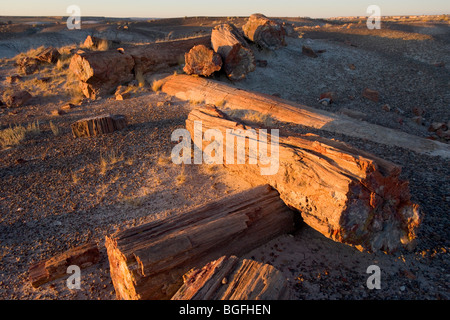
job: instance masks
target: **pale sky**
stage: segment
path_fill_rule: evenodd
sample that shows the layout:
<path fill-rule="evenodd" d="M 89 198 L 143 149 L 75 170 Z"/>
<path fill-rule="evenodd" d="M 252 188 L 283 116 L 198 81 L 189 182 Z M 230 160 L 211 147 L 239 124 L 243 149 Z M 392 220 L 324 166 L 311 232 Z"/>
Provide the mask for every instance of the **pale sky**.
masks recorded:
<path fill-rule="evenodd" d="M 450 14 L 450 0 L 392 0 L 343 0 L 339 1 L 333 0 L 258 0 L 254 1 L 238 0 L 193 0 L 189 1 L 175 0 L 53 0 L 0 0 L 0 16 L 12 15 L 19 16 L 65 16 L 70 15 L 65 11 L 69 5 L 77 5 L 81 10 L 81 16 L 136 17 L 155 17 L 214 16 L 247 16 L 253 13 L 262 13 L 268 16 L 279 16 L 323 18 L 341 16 L 366 16 L 368 5 L 378 5 L 381 9 L 381 15 L 395 15 Z"/>

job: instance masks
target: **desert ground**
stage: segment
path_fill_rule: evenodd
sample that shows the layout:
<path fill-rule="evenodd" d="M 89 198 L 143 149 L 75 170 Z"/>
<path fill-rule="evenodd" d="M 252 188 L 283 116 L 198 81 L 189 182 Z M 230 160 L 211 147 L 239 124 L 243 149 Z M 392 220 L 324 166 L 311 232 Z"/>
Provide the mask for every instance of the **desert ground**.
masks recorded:
<path fill-rule="evenodd" d="M 241 27 L 248 17 L 192 17 L 152 20 L 89 18 L 80 30 L 67 30 L 64 18 L 55 17 L 41 18 L 0 17 L 0 96 L 12 88 L 27 90 L 33 96 L 24 106 L 15 107 L 0 106 L 0 226 L 0 299 L 115 300 L 116 296 L 109 274 L 108 258 L 104 246 L 105 236 L 119 230 L 175 215 L 217 199 L 248 189 L 253 184 L 217 165 L 174 165 L 170 159 L 172 131 L 185 126 L 187 115 L 199 102 L 183 101 L 152 88 L 152 78 L 183 72 L 182 63 L 157 75 L 148 75 L 144 84 L 129 83 L 131 98 L 117 101 L 114 96 L 93 100 L 85 98 L 78 90 L 69 69 L 70 59 L 88 35 L 119 42 L 121 46 L 151 43 L 209 34 L 214 26 L 228 21 Z M 258 66 L 241 81 L 232 82 L 221 72 L 211 78 L 239 88 L 263 93 L 429 139 L 449 144 L 448 135 L 428 129 L 434 123 L 441 123 L 450 128 L 450 27 L 447 15 L 446 16 L 384 18 L 380 30 L 368 30 L 364 18 L 315 19 L 303 18 L 275 18 L 293 25 L 293 32 L 286 39 L 286 46 L 274 51 L 254 49 L 256 60 L 267 60 L 267 66 Z M 414 246 L 389 254 L 381 252 L 367 253 L 329 239 L 304 223 L 292 234 L 281 236 L 248 253 L 246 257 L 270 264 L 282 271 L 294 292 L 293 299 L 332 300 L 378 299 L 383 300 L 423 299 L 438 300 L 450 298 L 449 250 L 450 166 L 447 158 L 420 154 L 404 149 L 297 125 L 274 123 L 274 127 L 301 133 L 309 132 L 344 142 L 402 166 L 402 178 L 409 181 L 412 201 L 419 204 L 423 219 Z M 34 289 L 27 278 L 30 265 L 89 241 L 95 241 L 100 248 L 101 262 L 82 271 L 81 289 L 68 289 L 64 277 Z M 86 138 L 73 138 L 70 125 L 80 119 L 105 113 L 126 115 L 128 124 L 125 129 L 104 135 Z M 53 46 L 61 52 L 59 63 L 42 65 L 38 72 L 28 75 L 20 74 L 15 63 L 21 57 L 31 55 L 41 46 Z M 366 285 L 370 264 L 381 268 L 381 289 L 369 290 Z M 22 125 L 26 132 L 23 138 L 15 142 L 5 141 L 6 130 Z M 380 92 L 378 103 L 362 97 L 361 92 L 368 87 Z M 320 94 L 332 91 L 337 96 L 331 104 L 319 103 Z M 319 53 L 315 59 L 301 53 L 304 44 Z M 12 75 L 21 75 L 18 80 L 11 80 Z"/>

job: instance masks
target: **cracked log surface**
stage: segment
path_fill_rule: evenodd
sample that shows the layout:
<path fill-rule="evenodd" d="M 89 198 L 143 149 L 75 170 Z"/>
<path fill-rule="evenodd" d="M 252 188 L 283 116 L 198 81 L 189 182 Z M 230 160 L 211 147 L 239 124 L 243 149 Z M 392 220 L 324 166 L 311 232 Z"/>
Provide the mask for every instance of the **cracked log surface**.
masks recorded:
<path fill-rule="evenodd" d="M 224 256 L 216 260 L 210 262 L 200 269 L 195 268 L 191 270 L 184 275 L 184 284 L 171 299 L 174 300 L 288 300 L 290 296 L 290 291 L 286 279 L 281 272 L 269 264 L 265 264 L 249 259 L 240 259 L 235 256 Z"/>
<path fill-rule="evenodd" d="M 265 114 L 281 122 L 293 123 L 330 132 L 334 132 L 387 145 L 401 147 L 418 153 L 450 159 L 450 145 L 412 135 L 407 133 L 366 122 L 352 119 L 322 110 L 289 101 L 266 94 L 240 89 L 217 81 L 184 75 L 166 77 L 161 90 L 165 93 L 183 100 L 204 101 L 205 104 L 215 104 L 221 100 L 222 109 L 251 110 Z"/>
<path fill-rule="evenodd" d="M 241 255 L 269 241 L 275 237 L 294 230 L 294 214 L 281 200 L 277 191 L 266 185 L 262 185 L 208 204 L 188 212 L 125 230 L 106 237 L 105 243 L 109 259 L 111 276 L 118 299 L 141 300 L 160 300 L 170 299 L 183 284 L 183 274 L 195 267 L 202 267 L 207 263 L 224 255 Z"/>
<path fill-rule="evenodd" d="M 269 184 L 279 192 L 281 197 L 286 204 L 300 212 L 304 222 L 333 240 L 354 246 L 361 250 L 373 251 L 382 250 L 391 253 L 401 246 L 412 242 L 416 235 L 416 230 L 420 222 L 418 205 L 411 203 L 408 182 L 399 179 L 401 168 L 393 163 L 379 158 L 341 142 L 327 139 L 311 134 L 292 137 L 279 137 L 279 148 L 278 152 L 279 168 L 275 174 L 261 176 L 262 163 L 250 164 L 248 160 L 244 164 L 228 163 L 223 151 L 223 165 L 250 181 Z M 244 131 L 252 129 L 230 118 L 213 106 L 198 107 L 190 113 L 186 122 L 186 127 L 194 137 L 194 123 L 201 120 L 203 133 L 209 129 L 219 130 L 223 139 L 223 145 L 227 144 L 227 130 L 235 130 L 235 135 L 246 138 L 246 156 L 249 155 L 249 145 L 251 139 L 264 143 L 260 136 L 253 136 L 250 140 Z M 203 145 L 196 146 L 204 150 L 211 143 L 203 140 Z M 238 143 L 233 143 L 236 150 Z M 233 153 L 236 158 L 237 150 Z M 268 141 L 272 138 L 268 135 Z"/>

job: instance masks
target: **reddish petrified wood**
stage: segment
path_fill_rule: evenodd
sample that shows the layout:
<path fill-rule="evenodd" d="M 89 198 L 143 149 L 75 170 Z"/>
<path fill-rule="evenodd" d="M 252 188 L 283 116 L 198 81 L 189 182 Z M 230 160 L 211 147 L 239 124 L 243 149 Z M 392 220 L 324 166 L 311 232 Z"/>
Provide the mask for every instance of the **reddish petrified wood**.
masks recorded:
<path fill-rule="evenodd" d="M 401 246 L 410 243 L 416 236 L 416 231 L 420 222 L 418 206 L 411 202 L 408 183 L 399 178 L 401 168 L 392 163 L 338 141 L 327 139 L 311 134 L 290 137 L 279 137 L 279 148 L 274 150 L 278 165 L 277 170 L 268 171 L 264 176 L 261 169 L 268 167 L 259 161 L 255 164 L 238 164 L 237 159 L 230 162 L 226 159 L 228 152 L 223 152 L 223 161 L 225 166 L 250 182 L 267 183 L 275 188 L 284 202 L 290 207 L 297 209 L 306 223 L 331 239 L 354 246 L 361 250 L 393 252 Z M 255 129 L 231 119 L 214 107 L 199 107 L 191 111 L 186 122 L 186 127 L 194 137 L 194 121 L 201 121 L 203 133 L 210 128 L 222 132 L 223 146 L 229 143 L 228 138 L 242 137 L 246 142 L 246 156 L 250 154 L 250 141 L 247 130 Z M 259 146 L 264 145 L 273 138 L 269 134 L 266 141 L 260 136 L 251 136 L 252 141 L 257 141 Z M 203 145 L 196 145 L 203 150 L 211 143 L 203 139 Z M 234 135 L 227 136 L 227 130 L 234 130 Z M 237 156 L 237 143 L 233 143 L 236 149 L 233 156 Z"/>

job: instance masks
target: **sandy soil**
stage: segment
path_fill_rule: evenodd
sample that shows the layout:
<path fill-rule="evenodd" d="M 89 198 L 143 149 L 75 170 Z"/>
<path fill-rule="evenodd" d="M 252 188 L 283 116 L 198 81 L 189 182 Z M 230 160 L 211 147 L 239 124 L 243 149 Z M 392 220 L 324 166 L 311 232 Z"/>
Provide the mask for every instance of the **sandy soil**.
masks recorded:
<path fill-rule="evenodd" d="M 0 299 L 116 299 L 109 275 L 108 259 L 103 245 L 105 236 L 117 230 L 173 215 L 221 197 L 247 189 L 252 184 L 234 176 L 220 166 L 194 165 L 181 167 L 173 164 L 168 157 L 174 144 L 169 140 L 173 130 L 182 127 L 189 112 L 195 106 L 145 88 L 138 89 L 131 99 L 116 102 L 112 97 L 96 101 L 82 101 L 63 115 L 53 117 L 51 113 L 71 98 L 63 94 L 34 98 L 29 105 L 14 109 L 0 109 L 1 130 L 12 125 L 40 121 L 40 133 L 29 137 L 18 145 L 0 150 Z M 429 137 L 428 124 L 434 121 L 450 121 L 449 25 L 426 26 L 392 24 L 375 36 L 369 35 L 364 28 L 342 28 L 343 23 L 292 19 L 302 37 L 288 38 L 288 46 L 274 52 L 256 51 L 257 58 L 269 61 L 267 68 L 259 68 L 235 86 L 271 94 L 318 108 L 340 113 L 344 108 L 362 113 L 367 121 L 404 131 L 418 136 Z M 449 241 L 450 167 L 442 158 L 428 157 L 404 150 L 321 131 L 280 123 L 275 125 L 290 132 L 312 132 L 344 141 L 401 165 L 403 178 L 409 180 L 413 201 L 421 206 L 424 216 L 415 248 L 388 255 L 381 253 L 365 253 L 328 239 L 306 225 L 302 225 L 294 234 L 282 236 L 245 255 L 273 265 L 283 272 L 294 290 L 294 299 L 449 299 Z M 82 271 L 81 290 L 69 290 L 63 278 L 34 290 L 27 278 L 30 264 L 50 257 L 89 240 L 97 242 L 101 249 L 102 259 L 100 263 Z M 79 119 L 104 113 L 123 114 L 128 118 L 128 128 L 108 135 L 79 139 L 72 138 L 70 124 Z M 370 265 L 378 265 L 382 271 L 381 290 L 368 290 L 366 283 L 369 274 L 365 272 Z M 153 25 L 138 25 L 168 34 L 171 29 L 181 34 L 197 31 L 183 29 L 182 25 L 165 25 L 155 21 Z M 318 103 L 320 93 L 334 90 L 338 96 L 337 102 L 325 107 Z M 381 101 L 376 103 L 360 97 L 365 86 L 380 91 Z M 316 50 L 327 50 L 314 59 L 301 54 L 302 45 L 307 45 Z M 1 68 L 2 87 L 10 86 L 3 79 L 15 69 L 10 62 L 4 62 Z M 217 20 L 189 21 L 191 28 L 205 27 L 207 31 Z M 425 112 L 423 126 L 413 121 L 415 107 L 421 107 Z M 50 127 L 50 121 L 60 129 L 56 136 Z M 228 82 L 222 74 L 215 79 Z M 436 62 L 444 62 L 444 66 L 436 66 Z"/>

